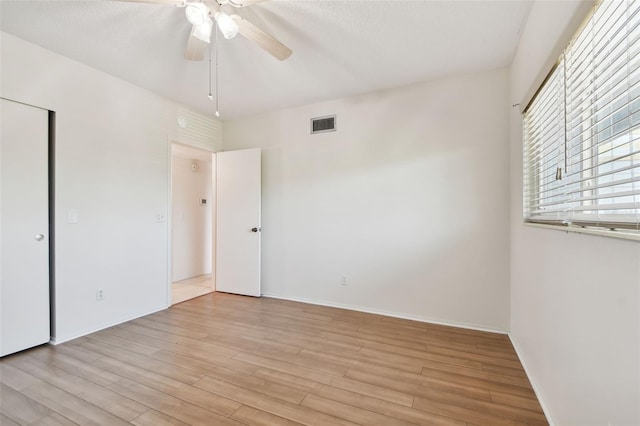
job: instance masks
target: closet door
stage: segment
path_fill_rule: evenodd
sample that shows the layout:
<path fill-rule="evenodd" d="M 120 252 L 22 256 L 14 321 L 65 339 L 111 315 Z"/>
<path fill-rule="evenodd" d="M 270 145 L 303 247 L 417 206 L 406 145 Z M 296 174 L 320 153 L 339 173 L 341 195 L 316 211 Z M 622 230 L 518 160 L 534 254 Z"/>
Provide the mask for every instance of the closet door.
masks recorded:
<path fill-rule="evenodd" d="M 48 111 L 3 99 L 0 106 L 0 219 L 0 357 L 47 342 L 50 338 L 49 259 L 48 168 Z"/>

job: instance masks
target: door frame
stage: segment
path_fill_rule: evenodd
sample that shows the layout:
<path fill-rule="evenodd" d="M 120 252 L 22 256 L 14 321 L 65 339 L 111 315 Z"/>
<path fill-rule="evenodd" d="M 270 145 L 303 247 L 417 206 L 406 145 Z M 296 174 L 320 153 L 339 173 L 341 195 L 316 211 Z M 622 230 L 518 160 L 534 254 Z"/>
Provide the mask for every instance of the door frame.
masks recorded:
<path fill-rule="evenodd" d="M 216 196 L 216 170 L 215 166 L 216 156 L 216 151 L 184 143 L 168 137 L 168 199 L 168 204 L 166 221 L 167 237 L 168 244 L 167 249 L 167 275 L 166 298 L 166 304 L 167 308 L 172 306 L 173 262 L 173 159 L 173 145 L 176 145 L 205 152 L 211 154 L 212 170 L 211 174 L 212 184 L 212 201 L 214 201 L 212 208 L 212 233 L 211 237 L 212 253 L 212 278 L 213 286 L 212 290 L 216 292 L 216 282 L 215 278 L 216 264 L 216 213 L 217 209 Z"/>

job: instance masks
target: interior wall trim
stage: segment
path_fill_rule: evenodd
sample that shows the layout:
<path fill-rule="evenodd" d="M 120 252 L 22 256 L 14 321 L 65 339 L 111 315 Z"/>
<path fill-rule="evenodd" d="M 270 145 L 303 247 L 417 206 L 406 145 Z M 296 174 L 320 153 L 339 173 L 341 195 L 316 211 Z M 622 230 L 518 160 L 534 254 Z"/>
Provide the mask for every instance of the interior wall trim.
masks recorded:
<path fill-rule="evenodd" d="M 163 306 L 162 307 L 156 308 L 144 313 L 126 317 L 120 319 L 113 323 L 95 328 L 90 329 L 82 332 L 73 334 L 68 336 L 58 337 L 50 340 L 49 344 L 58 345 L 93 333 L 113 327 L 123 323 L 137 319 L 149 315 L 162 311 L 169 307 Z"/>
<path fill-rule="evenodd" d="M 525 359 L 523 356 L 523 351 L 520 349 L 518 343 L 510 331 L 508 336 L 522 366 L 528 379 L 539 402 L 550 426 L 556 426 L 557 423 L 554 420 L 550 410 L 544 399 L 539 386 L 531 373 L 531 370 L 527 366 Z"/>
<path fill-rule="evenodd" d="M 410 320 L 420 322 L 460 328 L 478 331 L 488 332 L 509 335 L 508 331 L 480 325 L 459 322 L 445 321 L 427 317 L 408 315 L 395 312 L 369 308 L 360 306 L 332 302 L 312 299 L 289 297 L 265 293 L 262 293 L 263 298 L 264 297 L 292 301 L 328 307 L 338 308 L 373 314 L 402 319 Z"/>

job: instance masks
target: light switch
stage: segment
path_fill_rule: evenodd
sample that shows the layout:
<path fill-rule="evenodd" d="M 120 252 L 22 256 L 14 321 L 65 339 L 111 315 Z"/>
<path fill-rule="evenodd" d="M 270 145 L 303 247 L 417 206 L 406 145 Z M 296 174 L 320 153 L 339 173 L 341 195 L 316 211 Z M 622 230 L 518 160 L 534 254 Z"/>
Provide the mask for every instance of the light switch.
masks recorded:
<path fill-rule="evenodd" d="M 71 224 L 77 224 L 78 222 L 78 217 L 79 213 L 77 209 L 69 209 L 68 212 L 68 223 Z"/>

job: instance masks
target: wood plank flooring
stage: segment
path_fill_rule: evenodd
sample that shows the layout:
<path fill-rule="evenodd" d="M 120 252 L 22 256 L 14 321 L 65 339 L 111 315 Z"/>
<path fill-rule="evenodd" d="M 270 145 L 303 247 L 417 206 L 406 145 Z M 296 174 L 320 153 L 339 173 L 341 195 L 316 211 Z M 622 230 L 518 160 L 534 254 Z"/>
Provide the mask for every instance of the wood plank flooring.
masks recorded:
<path fill-rule="evenodd" d="M 211 274 L 204 274 L 172 283 L 171 294 L 171 299 L 172 305 L 213 292 L 214 286 L 212 276 Z"/>
<path fill-rule="evenodd" d="M 219 293 L 213 293 L 174 306 L 169 309 L 56 346 L 43 346 L 0 359 L 0 425 L 132 425 L 145 426 L 180 425 L 533 425 L 548 424 L 516 354 L 506 336 L 273 299 L 244 297 Z"/>

